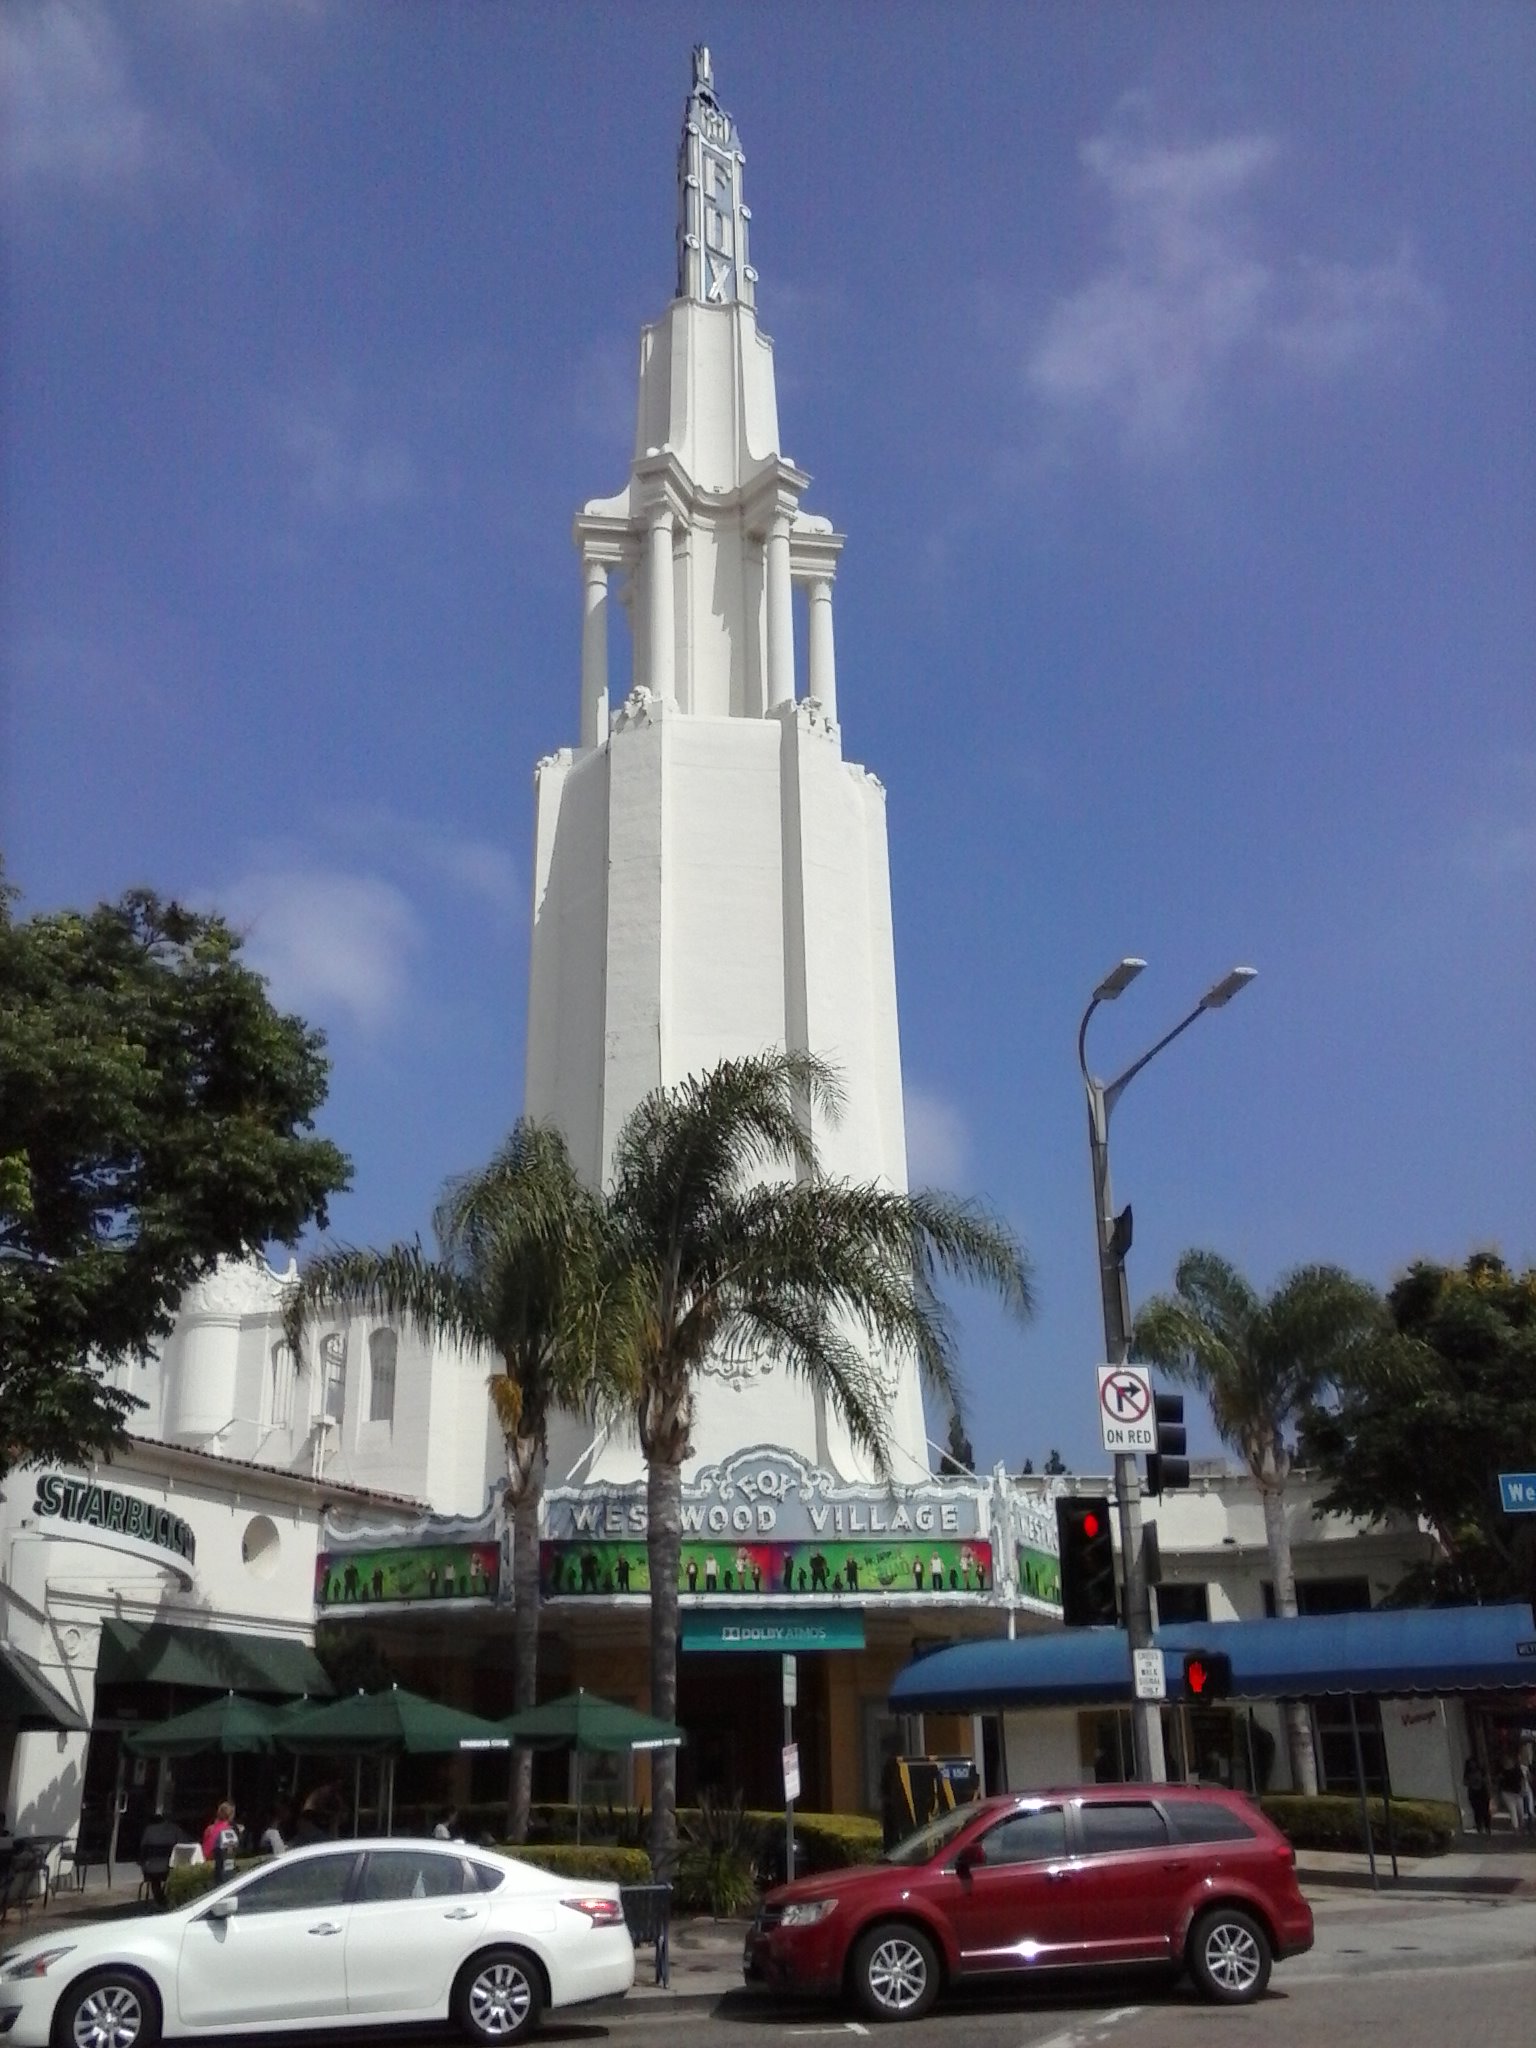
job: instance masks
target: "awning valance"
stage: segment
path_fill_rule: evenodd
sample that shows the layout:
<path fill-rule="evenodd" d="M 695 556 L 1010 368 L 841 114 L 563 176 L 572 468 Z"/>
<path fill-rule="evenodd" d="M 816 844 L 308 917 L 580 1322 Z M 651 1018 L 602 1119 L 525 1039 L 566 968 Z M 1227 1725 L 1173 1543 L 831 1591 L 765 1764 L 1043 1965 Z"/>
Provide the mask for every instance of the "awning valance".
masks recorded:
<path fill-rule="evenodd" d="M 31 1659 L 8 1643 L 0 1643 L 0 1726 L 24 1732 L 48 1731 L 85 1732 L 89 1724 L 49 1681 Z"/>
<path fill-rule="evenodd" d="M 1168 1625 L 1155 1633 L 1171 1667 L 1189 1651 L 1224 1653 L 1231 1659 L 1233 1698 L 1256 1699 L 1307 1697 L 1333 1693 L 1388 1697 L 1529 1689 L 1536 1681 L 1536 1620 L 1529 1605 L 1448 1609 L 1395 1610 L 1284 1619 Z M 921 1658 L 899 1673 L 889 1695 L 897 1711 L 965 1712 L 1012 1707 L 1123 1702 L 1132 1697 L 1128 1639 L 1121 1630 L 1089 1629 L 1012 1640 L 995 1639 L 953 1646 Z"/>
<path fill-rule="evenodd" d="M 97 1683 L 161 1683 L 196 1689 L 290 1696 L 308 1694 L 328 1697 L 334 1689 L 311 1648 L 295 1639 L 178 1624 L 142 1624 L 110 1618 L 103 1623 Z"/>

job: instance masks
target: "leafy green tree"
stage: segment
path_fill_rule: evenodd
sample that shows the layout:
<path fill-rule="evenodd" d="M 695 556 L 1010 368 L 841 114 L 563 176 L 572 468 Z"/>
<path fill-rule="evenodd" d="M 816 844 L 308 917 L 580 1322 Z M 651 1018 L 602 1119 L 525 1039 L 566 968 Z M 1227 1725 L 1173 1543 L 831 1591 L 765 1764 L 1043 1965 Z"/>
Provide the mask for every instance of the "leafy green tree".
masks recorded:
<path fill-rule="evenodd" d="M 13 892 L 0 883 L 0 1471 L 42 1459 L 72 1461 L 121 1446 L 137 1398 L 103 1378 L 105 1369 L 145 1357 L 172 1328 L 178 1300 L 222 1256 L 246 1256 L 274 1240 L 292 1243 L 311 1222 L 325 1225 L 328 1198 L 348 1184 L 350 1164 L 332 1142 L 310 1135 L 329 1074 L 322 1035 L 272 1007 L 263 980 L 240 961 L 241 939 L 223 922 L 138 890 L 89 912 L 15 917 Z"/>
<path fill-rule="evenodd" d="M 1502 1512 L 1498 1473 L 1536 1469 L 1536 1268 L 1515 1273 L 1493 1252 L 1479 1251 L 1461 1269 L 1418 1262 L 1391 1287 L 1387 1299 L 1394 1329 L 1407 1354 L 1412 1385 L 1353 1387 L 1332 1408 L 1307 1415 L 1303 1432 L 1304 1456 L 1331 1483 L 1321 1505 L 1373 1522 L 1397 1513 L 1429 1523 L 1444 1554 L 1399 1590 L 1399 1598 L 1460 1601 L 1536 1600 L 1536 1519 Z"/>
<path fill-rule="evenodd" d="M 975 1452 L 965 1428 L 962 1416 L 957 1408 L 950 1415 L 946 1448 L 940 1460 L 940 1473 L 946 1476 L 975 1476 Z"/>
<path fill-rule="evenodd" d="M 1177 1262 L 1173 1295 L 1153 1296 L 1135 1319 L 1131 1352 L 1203 1394 L 1220 1438 L 1238 1453 L 1260 1488 L 1276 1614 L 1294 1617 L 1298 1607 L 1284 1495 L 1293 1464 L 1296 1425 L 1330 1390 L 1345 1386 L 1366 1367 L 1372 1340 L 1380 1336 L 1385 1318 L 1376 1291 L 1334 1266 L 1305 1266 L 1287 1275 L 1267 1298 L 1261 1298 L 1235 1267 L 1215 1253 L 1193 1250 Z M 1310 1720 L 1304 1704 L 1291 1702 L 1285 1712 L 1293 1784 L 1300 1792 L 1315 1794 L 1317 1775 Z"/>
<path fill-rule="evenodd" d="M 888 1470 L 888 1361 L 910 1360 L 952 1413 L 958 1405 L 951 1329 L 935 1289 L 944 1274 L 987 1283 L 1022 1318 L 1032 1308 L 1026 1259 L 1012 1234 L 973 1205 L 937 1193 L 906 1193 L 822 1178 L 811 1126 L 839 1114 L 842 1094 L 831 1068 L 808 1054 L 771 1053 L 732 1061 L 643 1099 L 618 1133 L 607 1205 L 610 1266 L 601 1301 L 601 1343 L 629 1394 L 647 1467 L 652 1712 L 670 1720 L 676 1713 L 682 1468 L 690 1454 L 695 1382 L 711 1357 L 768 1352 L 822 1396 L 878 1471 Z M 653 1862 L 670 1872 L 676 1853 L 676 1754 L 661 1750 L 653 1755 Z"/>
<path fill-rule="evenodd" d="M 286 1330 L 297 1357 L 308 1325 L 325 1312 L 373 1314 L 409 1329 L 429 1343 L 460 1347 L 474 1358 L 495 1360 L 488 1389 L 505 1445 L 513 1533 L 513 1699 L 516 1712 L 536 1704 L 540 1606 L 538 1525 L 546 1475 L 549 1418 L 557 1408 L 583 1412 L 593 1393 L 593 1371 L 582 1333 L 590 1334 L 599 1242 L 600 1204 L 578 1181 L 563 1139 L 554 1130 L 522 1120 L 486 1167 L 450 1183 L 433 1217 L 439 1256 L 432 1260 L 415 1242 L 377 1251 L 340 1247 L 309 1262 L 285 1309 Z M 526 1837 L 531 1789 L 531 1752 L 515 1750 L 509 1788 L 509 1838 L 521 1842 Z"/>

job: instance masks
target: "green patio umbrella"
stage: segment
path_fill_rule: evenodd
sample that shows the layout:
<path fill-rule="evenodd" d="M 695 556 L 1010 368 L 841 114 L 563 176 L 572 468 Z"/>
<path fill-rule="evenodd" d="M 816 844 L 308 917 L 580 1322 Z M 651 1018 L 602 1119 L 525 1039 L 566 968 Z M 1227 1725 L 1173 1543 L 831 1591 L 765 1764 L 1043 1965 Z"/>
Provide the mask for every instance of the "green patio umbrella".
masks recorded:
<path fill-rule="evenodd" d="M 580 1689 L 573 1693 L 515 1715 L 499 1724 L 501 1736 L 511 1745 L 544 1749 L 573 1748 L 577 1758 L 577 1841 L 581 1836 L 581 1758 L 586 1754 L 679 1747 L 685 1740 L 684 1730 L 673 1724 Z"/>
<path fill-rule="evenodd" d="M 149 1757 L 178 1758 L 217 1750 L 227 1756 L 274 1751 L 277 1733 L 291 1719 L 318 1704 L 306 1697 L 273 1705 L 230 1692 L 161 1722 L 140 1728 L 125 1738 L 125 1746 L 133 1753 Z M 232 1791 L 232 1766 L 226 1771 L 226 1797 Z"/>
<path fill-rule="evenodd" d="M 451 1753 L 468 1743 L 489 1743 L 501 1734 L 497 1724 L 394 1685 L 385 1692 L 355 1694 L 294 1716 L 277 1733 L 278 1746 L 298 1754 L 345 1754 L 377 1756 L 387 1761 L 386 1833 L 392 1825 L 394 1761 L 400 1754 Z"/>
<path fill-rule="evenodd" d="M 230 1692 L 156 1724 L 140 1728 L 125 1738 L 125 1746 L 134 1754 L 152 1757 L 184 1757 L 216 1749 L 227 1755 L 271 1751 L 275 1746 L 275 1732 L 289 1711 Z"/>

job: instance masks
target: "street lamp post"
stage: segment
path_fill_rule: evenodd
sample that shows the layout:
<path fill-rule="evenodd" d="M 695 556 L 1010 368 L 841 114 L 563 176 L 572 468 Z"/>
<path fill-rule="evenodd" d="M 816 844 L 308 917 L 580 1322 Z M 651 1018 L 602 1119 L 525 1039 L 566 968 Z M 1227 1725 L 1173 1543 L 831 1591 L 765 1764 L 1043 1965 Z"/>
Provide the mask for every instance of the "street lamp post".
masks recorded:
<path fill-rule="evenodd" d="M 1122 959 L 1095 989 L 1079 1026 L 1078 1054 L 1087 1100 L 1106 1364 L 1124 1365 L 1129 1351 L 1130 1317 L 1125 1262 L 1131 1239 L 1131 1210 L 1114 1213 L 1108 1149 L 1109 1122 L 1115 1105 L 1134 1076 L 1205 1012 L 1222 1007 L 1254 977 L 1256 969 L 1237 966 L 1214 985 L 1187 1016 L 1107 1085 L 1091 1075 L 1086 1062 L 1086 1032 L 1098 1004 L 1118 998 L 1147 964 L 1139 958 Z M 1120 1528 L 1123 1615 L 1131 1651 L 1153 1647 L 1150 1594 L 1143 1551 L 1140 1471 L 1135 1454 L 1117 1453 L 1113 1464 Z M 1156 1701 L 1133 1700 L 1132 1715 L 1136 1775 L 1142 1782 L 1164 1782 L 1166 1773 L 1160 1710 Z"/>

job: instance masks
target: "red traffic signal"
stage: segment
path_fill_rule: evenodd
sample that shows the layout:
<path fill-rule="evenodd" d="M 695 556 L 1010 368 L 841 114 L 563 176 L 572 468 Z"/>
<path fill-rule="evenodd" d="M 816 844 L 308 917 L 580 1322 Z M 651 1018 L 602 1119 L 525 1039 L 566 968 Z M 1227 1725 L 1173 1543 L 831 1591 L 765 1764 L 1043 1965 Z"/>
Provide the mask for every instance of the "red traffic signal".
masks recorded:
<path fill-rule="evenodd" d="M 1115 1625 L 1118 1619 L 1116 1562 L 1107 1496 L 1059 1496 L 1056 1502 L 1063 1616 L 1065 1627 Z"/>
<path fill-rule="evenodd" d="M 1224 1653 L 1196 1651 L 1186 1653 L 1183 1662 L 1184 1695 L 1191 1701 L 1201 1702 L 1228 1697 L 1231 1690 L 1232 1674 L 1230 1657 Z"/>

